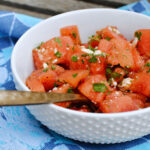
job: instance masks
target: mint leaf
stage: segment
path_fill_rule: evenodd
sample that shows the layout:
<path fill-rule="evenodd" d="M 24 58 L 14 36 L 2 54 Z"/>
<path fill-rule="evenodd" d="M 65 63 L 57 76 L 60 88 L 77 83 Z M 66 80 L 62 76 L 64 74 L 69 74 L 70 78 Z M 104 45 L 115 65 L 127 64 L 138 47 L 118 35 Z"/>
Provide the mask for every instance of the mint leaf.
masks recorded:
<path fill-rule="evenodd" d="M 75 78 L 78 74 L 79 73 L 77 73 L 76 73 L 71 76 Z"/>
<path fill-rule="evenodd" d="M 108 89 L 106 85 L 103 83 L 94 83 L 93 86 L 93 90 L 96 92 L 106 92 L 107 88 Z"/>
<path fill-rule="evenodd" d="M 58 50 L 55 54 L 56 57 L 60 58 L 62 54 L 61 54 Z"/>
<path fill-rule="evenodd" d="M 77 62 L 78 58 L 77 60 L 77 56 L 72 56 L 72 58 L 71 58 L 73 62 Z"/>
<path fill-rule="evenodd" d="M 135 32 L 135 36 L 137 37 L 140 42 L 141 40 L 142 33 L 140 32 Z"/>
<path fill-rule="evenodd" d="M 93 57 L 89 59 L 89 63 L 97 63 L 97 59 L 94 55 Z"/>
<path fill-rule="evenodd" d="M 55 42 L 57 42 L 61 48 L 62 45 L 61 42 L 61 39 L 57 37 L 55 38 Z"/>

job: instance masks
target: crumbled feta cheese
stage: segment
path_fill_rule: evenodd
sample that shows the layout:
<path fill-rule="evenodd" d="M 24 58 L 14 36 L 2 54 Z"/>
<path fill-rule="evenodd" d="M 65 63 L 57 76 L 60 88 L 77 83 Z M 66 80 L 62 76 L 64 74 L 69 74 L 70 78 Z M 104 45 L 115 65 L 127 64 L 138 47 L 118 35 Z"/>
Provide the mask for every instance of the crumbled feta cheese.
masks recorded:
<path fill-rule="evenodd" d="M 120 93 L 118 91 L 115 92 L 115 93 L 117 97 Z"/>
<path fill-rule="evenodd" d="M 42 48 L 41 51 L 42 53 L 45 52 L 45 48 Z"/>
<path fill-rule="evenodd" d="M 45 63 L 43 63 L 43 67 L 44 69 L 48 68 L 48 65 Z"/>
<path fill-rule="evenodd" d="M 96 50 L 94 53 L 95 56 L 101 55 L 105 57 L 106 57 L 107 54 L 106 53 L 101 51 L 102 50 Z"/>
<path fill-rule="evenodd" d="M 71 49 L 67 47 L 66 50 L 70 50 Z"/>
<path fill-rule="evenodd" d="M 57 59 L 55 59 L 51 62 L 54 63 L 55 63 L 59 60 Z"/>
<path fill-rule="evenodd" d="M 138 38 L 136 37 L 135 37 L 132 43 L 132 44 L 135 48 L 138 42 Z"/>
<path fill-rule="evenodd" d="M 120 31 L 110 26 L 107 28 L 111 31 L 115 32 L 116 34 L 120 34 Z"/>
<path fill-rule="evenodd" d="M 98 59 L 98 63 L 101 63 L 101 61 L 102 60 Z"/>
<path fill-rule="evenodd" d="M 102 54 L 101 50 L 96 50 L 94 53 L 94 55 L 98 55 Z"/>
<path fill-rule="evenodd" d="M 134 79 L 129 78 L 125 78 L 122 82 L 121 87 L 128 88 L 129 88 L 133 80 Z"/>
<path fill-rule="evenodd" d="M 59 88 L 55 87 L 51 90 L 55 91 Z"/>
<path fill-rule="evenodd" d="M 110 26 L 107 28 L 111 31 L 112 31 L 112 27 Z"/>
<path fill-rule="evenodd" d="M 111 81 L 112 84 L 115 88 L 117 86 L 117 82 L 112 78 L 112 81 L 111 79 L 112 83 Z"/>
<path fill-rule="evenodd" d="M 43 60 L 43 54 L 42 56 L 39 52 L 38 55 L 40 60 Z"/>
<path fill-rule="evenodd" d="M 114 28 L 113 27 L 113 32 L 117 33 L 115 34 L 120 34 L 120 31 Z"/>
<path fill-rule="evenodd" d="M 57 48 L 55 48 L 54 51 L 55 54 L 57 52 Z"/>
<path fill-rule="evenodd" d="M 81 51 L 82 51 L 89 54 L 93 54 L 94 52 L 91 50 L 84 47 L 86 46 L 81 46 Z"/>

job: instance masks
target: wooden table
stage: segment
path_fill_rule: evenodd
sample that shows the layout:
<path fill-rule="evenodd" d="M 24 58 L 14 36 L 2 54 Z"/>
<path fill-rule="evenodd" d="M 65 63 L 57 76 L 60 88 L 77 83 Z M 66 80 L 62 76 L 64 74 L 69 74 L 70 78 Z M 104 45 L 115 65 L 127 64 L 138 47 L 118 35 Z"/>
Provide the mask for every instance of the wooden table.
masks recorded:
<path fill-rule="evenodd" d="M 73 10 L 89 8 L 117 8 L 133 2 L 135 2 L 138 0 L 0 0 L 0 10 L 11 11 L 18 12 L 16 13 L 21 13 L 29 15 L 36 17 L 42 18 L 46 18 L 54 15 Z"/>

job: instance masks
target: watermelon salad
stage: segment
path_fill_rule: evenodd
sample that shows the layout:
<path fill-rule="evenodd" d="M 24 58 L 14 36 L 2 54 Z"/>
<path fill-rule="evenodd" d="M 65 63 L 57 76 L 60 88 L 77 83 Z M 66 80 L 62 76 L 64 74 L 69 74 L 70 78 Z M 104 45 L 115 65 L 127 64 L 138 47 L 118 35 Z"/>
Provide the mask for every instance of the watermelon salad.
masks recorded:
<path fill-rule="evenodd" d="M 26 84 L 31 91 L 61 93 L 74 93 L 81 94 L 87 97 L 90 101 L 86 102 L 81 101 L 71 102 L 56 103 L 56 105 L 66 108 L 84 112 L 107 113 L 127 112 L 144 108 L 150 106 L 150 29 L 142 29 L 135 31 L 132 41 L 128 41 L 119 31 L 115 26 L 108 26 L 98 31 L 90 37 L 87 43 L 82 43 L 80 37 L 78 27 L 75 25 L 60 28 L 60 37 L 55 37 L 45 42 L 41 42 L 41 44 L 32 51 L 35 69 L 26 80 Z"/>

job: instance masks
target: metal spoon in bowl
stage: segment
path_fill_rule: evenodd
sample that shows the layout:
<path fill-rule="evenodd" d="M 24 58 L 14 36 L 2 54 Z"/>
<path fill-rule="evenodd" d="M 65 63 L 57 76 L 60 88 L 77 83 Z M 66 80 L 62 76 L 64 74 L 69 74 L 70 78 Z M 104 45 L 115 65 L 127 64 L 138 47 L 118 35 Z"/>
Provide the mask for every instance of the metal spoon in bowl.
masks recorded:
<path fill-rule="evenodd" d="M 79 94 L 74 94 L 66 93 L 68 94 L 60 93 L 52 93 L 40 92 L 22 91 L 0 91 L 0 106 L 8 106 L 25 105 L 42 104 L 55 103 L 60 102 L 73 101 L 77 101 L 77 100 L 82 101 L 86 101 L 89 100 L 85 97 Z"/>

